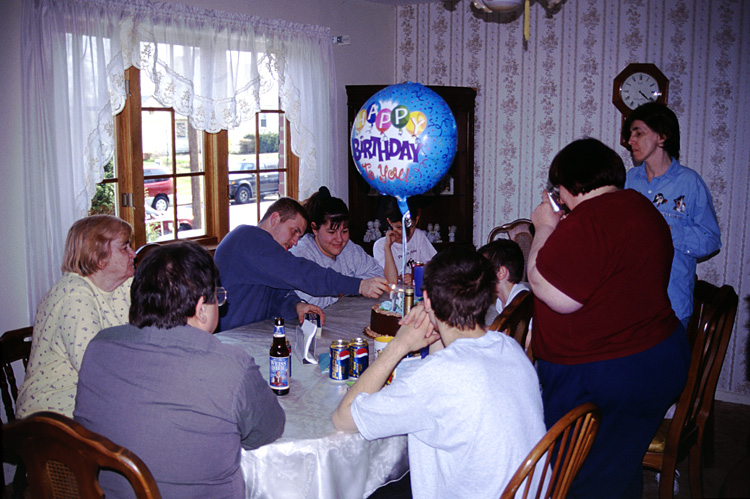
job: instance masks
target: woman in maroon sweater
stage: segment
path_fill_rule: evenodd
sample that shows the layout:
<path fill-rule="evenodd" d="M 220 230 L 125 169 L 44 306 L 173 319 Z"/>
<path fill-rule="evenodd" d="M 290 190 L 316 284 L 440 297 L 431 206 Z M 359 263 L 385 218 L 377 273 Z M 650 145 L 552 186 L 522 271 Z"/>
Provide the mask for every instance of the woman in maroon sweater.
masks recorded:
<path fill-rule="evenodd" d="M 668 407 L 679 395 L 685 383 L 689 361 L 689 349 L 685 332 L 671 309 L 667 290 L 673 250 L 669 229 L 663 218 L 647 199 L 633 190 L 624 190 L 625 169 L 621 159 L 614 151 L 595 139 L 582 139 L 569 144 L 552 161 L 549 176 L 551 184 L 559 187 L 561 201 L 571 210 L 567 216 L 554 212 L 546 196 L 531 216 L 536 231 L 529 258 L 529 279 L 535 298 L 533 350 L 538 359 L 538 370 L 543 389 L 546 423 L 549 427 L 573 407 L 588 401 L 595 402 L 602 411 L 601 425 L 592 450 L 571 489 L 569 497 L 642 497 L 642 458 Z"/>

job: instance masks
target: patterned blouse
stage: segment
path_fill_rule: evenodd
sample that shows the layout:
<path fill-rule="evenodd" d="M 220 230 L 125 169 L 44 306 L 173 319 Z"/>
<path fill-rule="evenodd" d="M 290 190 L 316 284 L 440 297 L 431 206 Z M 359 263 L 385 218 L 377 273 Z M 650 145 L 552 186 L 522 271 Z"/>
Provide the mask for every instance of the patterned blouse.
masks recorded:
<path fill-rule="evenodd" d="M 21 387 L 16 407 L 16 418 L 22 418 L 35 412 L 48 410 L 72 417 L 74 409 L 78 375 L 84 353 L 89 342 L 101 329 L 127 323 L 130 304 L 130 290 L 132 282 L 131 277 L 112 292 L 106 292 L 97 287 L 90 279 L 75 273 L 65 273 L 44 298 L 37 311 L 34 326 L 31 352 L 25 379 Z"/>

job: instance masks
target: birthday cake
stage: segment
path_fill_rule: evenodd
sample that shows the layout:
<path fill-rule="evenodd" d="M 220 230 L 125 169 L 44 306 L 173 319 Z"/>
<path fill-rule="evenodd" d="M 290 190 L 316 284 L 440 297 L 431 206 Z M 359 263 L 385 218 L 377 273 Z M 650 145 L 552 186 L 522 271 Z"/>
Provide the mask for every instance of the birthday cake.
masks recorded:
<path fill-rule="evenodd" d="M 364 332 L 367 336 L 374 338 L 381 336 L 395 336 L 400 326 L 398 323 L 402 317 L 401 313 L 391 311 L 382 309 L 382 305 L 374 305 L 371 310 L 370 325 L 365 327 Z"/>

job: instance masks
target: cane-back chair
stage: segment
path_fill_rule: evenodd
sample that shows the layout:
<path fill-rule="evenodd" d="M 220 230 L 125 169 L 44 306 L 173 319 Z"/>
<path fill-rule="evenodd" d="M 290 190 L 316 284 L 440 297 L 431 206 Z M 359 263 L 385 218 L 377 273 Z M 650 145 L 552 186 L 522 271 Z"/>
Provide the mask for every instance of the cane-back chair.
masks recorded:
<path fill-rule="evenodd" d="M 100 468 L 111 469 L 124 475 L 133 488 L 136 497 L 148 499 L 161 497 L 154 479 L 146 465 L 134 453 L 87 429 L 68 417 L 53 412 L 40 412 L 4 425 L 2 431 L 4 460 L 21 460 L 25 464 L 28 475 L 28 491 L 31 498 L 53 498 L 70 497 L 99 498 L 105 497 L 97 481 Z"/>

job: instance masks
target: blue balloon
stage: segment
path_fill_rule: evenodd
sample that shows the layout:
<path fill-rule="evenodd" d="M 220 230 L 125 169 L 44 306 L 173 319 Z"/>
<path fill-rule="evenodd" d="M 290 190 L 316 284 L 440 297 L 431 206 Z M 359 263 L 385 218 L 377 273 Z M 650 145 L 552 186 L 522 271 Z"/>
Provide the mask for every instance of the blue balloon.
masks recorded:
<path fill-rule="evenodd" d="M 457 128 L 455 119 L 445 101 L 433 91 L 418 83 L 409 82 L 389 86 L 379 91 L 367 100 L 360 110 L 351 131 L 350 143 L 352 156 L 358 171 L 370 186 L 382 194 L 396 197 L 402 213 L 408 212 L 406 197 L 424 193 L 431 188 L 446 174 L 454 159 L 457 145 Z M 391 110 L 391 112 L 375 114 L 380 110 Z"/>

